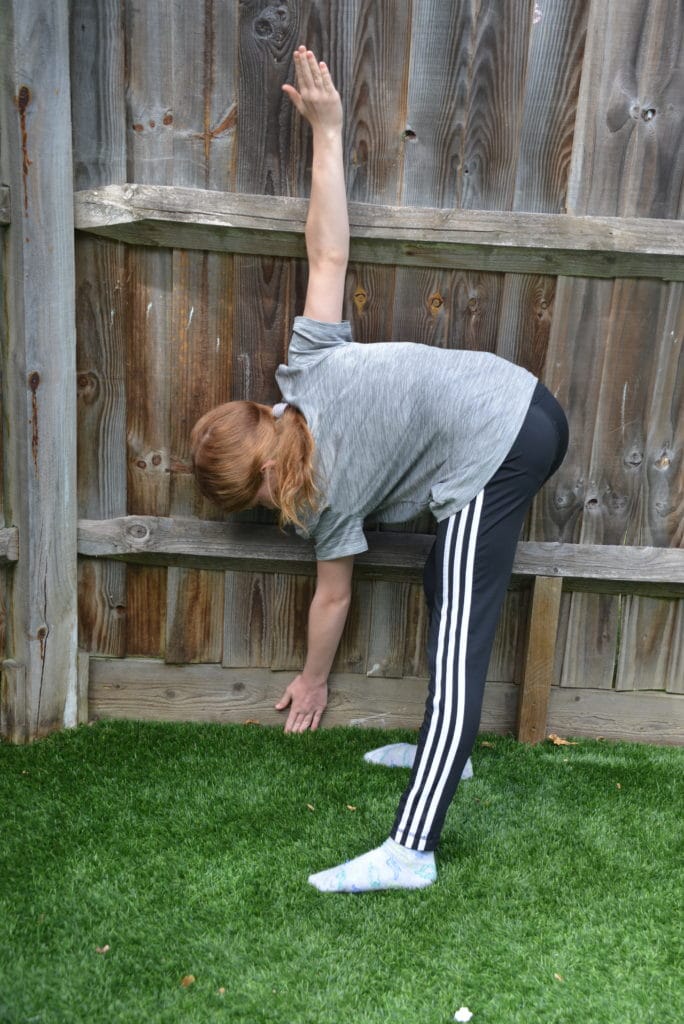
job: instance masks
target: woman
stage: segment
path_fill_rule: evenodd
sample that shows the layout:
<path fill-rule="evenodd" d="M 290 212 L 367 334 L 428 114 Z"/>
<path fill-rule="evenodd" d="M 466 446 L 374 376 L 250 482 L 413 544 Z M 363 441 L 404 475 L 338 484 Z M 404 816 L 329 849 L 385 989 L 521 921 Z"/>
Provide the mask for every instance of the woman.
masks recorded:
<path fill-rule="evenodd" d="M 305 231 L 309 269 L 304 315 L 295 319 L 287 364 L 275 374 L 285 401 L 274 408 L 251 402 L 232 402 L 210 411 L 195 425 L 191 442 L 198 486 L 226 510 L 235 511 L 259 504 L 280 510 L 280 519 L 314 539 L 318 580 L 309 613 L 307 661 L 276 707 L 287 712 L 286 733 L 317 729 L 327 702 L 327 680 L 349 608 L 354 555 L 368 549 L 362 528 L 364 519 L 399 523 L 429 508 L 437 521 L 437 538 L 425 568 L 425 590 L 430 612 L 428 651 L 431 682 L 418 746 L 394 745 L 366 756 L 381 763 L 413 765 L 389 838 L 370 853 L 308 878 L 321 891 L 361 892 L 372 889 L 425 887 L 437 879 L 434 855 L 446 813 L 476 738 L 488 661 L 521 527 L 533 496 L 561 463 L 567 446 L 567 424 L 561 408 L 547 389 L 525 370 L 488 353 L 437 349 L 415 344 L 355 344 L 348 323 L 341 322 L 349 240 L 342 146 L 342 106 L 326 66 L 302 45 L 294 55 L 297 89 L 287 84 L 282 89 L 313 130 L 312 186 Z"/>

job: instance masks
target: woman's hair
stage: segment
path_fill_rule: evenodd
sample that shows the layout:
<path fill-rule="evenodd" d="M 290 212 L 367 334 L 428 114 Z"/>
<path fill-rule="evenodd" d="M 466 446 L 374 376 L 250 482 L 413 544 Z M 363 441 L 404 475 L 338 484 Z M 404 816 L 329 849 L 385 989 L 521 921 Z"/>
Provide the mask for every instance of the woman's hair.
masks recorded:
<path fill-rule="evenodd" d="M 279 510 L 281 527 L 289 523 L 303 528 L 303 519 L 316 508 L 319 494 L 314 477 L 314 441 L 303 415 L 295 408 L 288 406 L 281 417 L 275 418 L 271 407 L 250 401 L 234 401 L 215 407 L 199 419 L 191 432 L 191 445 L 193 469 L 198 486 L 204 495 L 230 513 L 251 507 L 263 480 L 262 466 L 270 460 L 274 461 L 275 491 L 272 499 Z"/>

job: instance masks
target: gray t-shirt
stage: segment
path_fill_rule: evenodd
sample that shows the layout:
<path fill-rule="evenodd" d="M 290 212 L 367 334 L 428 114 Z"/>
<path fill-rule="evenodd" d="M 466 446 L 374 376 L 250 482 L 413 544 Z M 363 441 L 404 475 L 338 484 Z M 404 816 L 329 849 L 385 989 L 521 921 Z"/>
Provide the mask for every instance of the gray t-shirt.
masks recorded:
<path fill-rule="evenodd" d="M 477 495 L 503 462 L 523 423 L 536 385 L 536 378 L 524 369 L 490 353 L 441 349 L 414 343 L 385 343 L 363 344 L 353 342 L 349 323 L 328 324 L 297 316 L 288 352 L 288 366 L 280 365 L 275 376 L 285 401 L 301 410 L 315 440 L 317 481 L 323 496 L 318 512 L 306 523 L 319 561 L 361 553 L 368 548 L 363 532 L 364 518 L 388 523 L 407 521 L 429 508 L 438 522 L 457 512 Z"/>

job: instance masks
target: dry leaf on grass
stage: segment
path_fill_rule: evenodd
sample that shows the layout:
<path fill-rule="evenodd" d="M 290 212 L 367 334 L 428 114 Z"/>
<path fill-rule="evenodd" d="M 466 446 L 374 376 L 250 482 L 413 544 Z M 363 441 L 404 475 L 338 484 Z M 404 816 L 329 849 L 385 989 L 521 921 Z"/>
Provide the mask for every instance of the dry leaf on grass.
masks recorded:
<path fill-rule="evenodd" d="M 243 722 L 243 724 L 248 725 L 260 725 L 260 721 L 255 719 L 248 719 Z"/>
<path fill-rule="evenodd" d="M 222 997 L 225 996 L 226 991 L 225 987 L 220 987 L 218 990 L 218 995 Z"/>
<path fill-rule="evenodd" d="M 577 743 L 573 741 L 569 741 L 553 733 L 548 735 L 548 739 L 551 740 L 553 744 L 558 746 L 577 745 Z"/>
<path fill-rule="evenodd" d="M 306 806 L 311 812 L 315 811 L 315 808 L 313 804 L 307 803 Z"/>
<path fill-rule="evenodd" d="M 180 982 L 181 986 L 187 988 L 191 986 L 191 985 L 195 983 L 196 979 L 194 975 L 189 974 L 183 977 Z"/>
<path fill-rule="evenodd" d="M 491 742 L 487 741 L 481 741 L 479 746 L 493 749 L 495 748 L 495 744 Z"/>
<path fill-rule="evenodd" d="M 560 982 L 564 981 L 564 978 L 558 973 L 554 973 L 554 979 L 555 979 Z"/>
<path fill-rule="evenodd" d="M 102 947 L 96 947 L 95 951 L 99 954 L 105 954 L 109 952 L 110 948 L 111 947 L 107 944 Z"/>
<path fill-rule="evenodd" d="M 348 805 L 350 804 L 346 805 L 347 809 L 352 812 L 357 810 L 357 807 L 352 805 Z"/>

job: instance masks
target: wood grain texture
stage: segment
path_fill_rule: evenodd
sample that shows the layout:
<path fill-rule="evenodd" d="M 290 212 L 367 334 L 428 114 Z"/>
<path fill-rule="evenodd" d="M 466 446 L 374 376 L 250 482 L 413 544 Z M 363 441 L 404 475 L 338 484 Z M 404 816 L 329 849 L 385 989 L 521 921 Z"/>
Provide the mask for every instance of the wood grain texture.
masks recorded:
<path fill-rule="evenodd" d="M 684 277 L 681 261 L 684 228 L 679 221 L 467 210 L 441 210 L 350 202 L 351 262 L 443 268 L 602 277 L 651 277 L 677 281 Z M 134 244 L 285 257 L 304 257 L 305 200 L 139 184 L 83 190 L 74 197 L 78 229 Z"/>
<path fill-rule="evenodd" d="M 681 101 L 684 84 L 684 7 L 669 0 L 654 0 L 646 5 L 642 0 L 611 0 L 593 4 L 579 104 L 579 120 L 573 156 L 568 206 L 572 212 L 663 218 L 682 217 L 682 179 L 684 175 L 684 112 Z"/>
<path fill-rule="evenodd" d="M 523 672 L 521 679 L 516 731 L 518 739 L 523 742 L 536 743 L 543 739 L 545 735 L 549 697 L 552 683 L 562 586 L 562 580 L 552 577 L 536 576 L 533 582 Z"/>
<path fill-rule="evenodd" d="M 81 189 L 126 181 L 126 143 L 127 123 L 125 105 L 125 52 L 124 5 L 118 0 L 73 0 L 70 4 L 70 22 L 74 188 Z"/>
<path fill-rule="evenodd" d="M 151 564 L 167 559 L 167 564 L 184 564 L 205 567 L 213 562 L 223 567 L 243 567 L 247 571 L 260 567 L 269 572 L 293 572 L 307 576 L 315 573 L 314 549 L 311 543 L 271 525 L 132 516 L 108 521 L 81 520 L 78 524 L 78 549 L 80 554 L 91 557 L 115 557 Z M 598 581 L 619 587 L 627 583 L 668 585 L 675 588 L 684 586 L 684 550 L 616 545 L 582 545 L 539 542 L 519 542 L 513 566 L 514 574 L 530 576 L 542 575 L 563 577 L 568 582 Z M 368 530 L 366 534 L 369 550 L 355 557 L 355 569 L 370 578 L 420 580 L 425 560 L 434 541 L 434 536 L 414 533 Z"/>
<path fill-rule="evenodd" d="M 92 658 L 90 664 L 90 710 L 92 718 L 135 718 L 142 720 L 240 722 L 257 721 L 264 725 L 283 725 L 283 715 L 273 709 L 292 677 L 292 672 L 272 672 L 262 669 L 223 669 L 217 666 L 174 666 L 147 659 L 108 659 Z M 401 679 L 368 679 L 367 675 L 340 674 L 331 676 L 329 705 L 323 720 L 323 727 L 343 725 L 384 728 L 418 728 L 423 718 L 426 690 L 425 680 L 408 677 Z M 481 725 L 482 730 L 509 733 L 514 726 L 518 686 L 504 683 L 493 683 L 486 688 Z"/>
<path fill-rule="evenodd" d="M 592 5 L 589 39 L 579 102 L 580 131 L 576 135 L 571 174 L 569 207 L 572 211 L 602 216 L 676 217 L 680 213 L 684 167 L 681 152 L 684 113 L 671 99 L 682 92 L 682 8 L 665 3 L 646 5 L 630 0 L 624 4 Z M 591 451 L 585 473 L 595 481 L 604 480 L 591 500 L 591 515 L 583 517 L 581 540 L 597 540 L 599 528 L 604 541 L 632 540 L 643 492 L 645 412 L 661 398 L 654 390 L 654 368 L 660 360 L 658 331 L 672 313 L 668 289 L 654 282 L 616 282 L 611 297 L 610 318 L 601 332 L 603 360 L 600 400 L 593 422 Z M 615 600 L 601 599 L 597 609 L 594 599 L 575 596 L 570 606 L 576 630 L 570 629 L 567 640 L 570 651 L 585 639 L 587 619 L 604 623 L 598 641 L 604 639 L 609 617 L 616 640 L 622 607 Z M 618 679 L 620 660 L 613 651 L 613 673 L 609 673 L 610 650 L 604 645 L 602 679 Z M 664 446 L 653 461 L 667 470 L 675 449 Z M 660 506 L 666 517 L 670 509 L 667 499 Z M 580 670 L 575 681 L 581 686 L 584 673 Z M 651 465 L 651 475 L 656 481 L 660 474 Z M 654 612 L 656 629 L 661 612 Z"/>
<path fill-rule="evenodd" d="M 529 48 L 524 96 L 519 155 L 517 165 L 513 209 L 519 211 L 565 213 L 567 192 L 587 27 L 589 0 L 545 0 L 532 22 L 529 34 Z"/>
<path fill-rule="evenodd" d="M 126 514 L 126 412 L 125 373 L 127 318 L 125 279 L 125 256 L 122 244 L 98 239 L 80 238 L 77 244 L 76 262 L 77 398 L 78 507 L 80 516 L 94 518 L 114 517 Z M 89 562 L 79 564 L 79 643 L 85 650 L 116 656 L 125 655 L 126 569 L 121 564 Z"/>
<path fill-rule="evenodd" d="M 126 318 L 125 257 L 123 244 L 78 236 L 76 242 L 76 282 L 78 493 L 79 515 L 96 518 L 120 515 L 126 513 L 126 424 L 125 357 Z M 97 4 L 76 0 L 70 10 L 74 187 L 84 188 L 126 181 L 125 38 L 122 5 L 116 0 L 98 0 Z M 79 645 L 89 651 L 119 656 L 125 655 L 126 567 L 119 564 L 88 562 L 79 564 Z"/>
<path fill-rule="evenodd" d="M 208 253 L 201 254 L 177 251 L 173 258 L 173 321 L 177 326 L 173 358 L 175 371 L 170 384 L 170 448 L 171 452 L 169 509 L 172 515 L 217 515 L 216 511 L 199 494 L 190 471 L 190 434 L 194 423 L 205 411 L 229 398 L 232 357 L 232 310 L 230 298 L 232 283 L 232 258 Z M 222 574 L 173 569 L 168 575 L 166 658 L 174 662 L 222 661 L 224 584 Z"/>
<path fill-rule="evenodd" d="M 128 512 L 147 514 L 168 514 L 170 506 L 170 391 L 173 371 L 171 357 L 178 330 L 172 319 L 173 254 L 132 247 L 126 252 L 129 320 L 126 374 L 128 455 Z M 173 24 L 162 5 L 141 5 L 125 0 L 127 174 L 129 179 L 160 185 L 173 185 Z M 127 654 L 132 655 L 160 655 L 165 646 L 166 573 L 162 570 L 138 570 L 127 575 L 127 602 L 129 613 Z"/>
<path fill-rule="evenodd" d="M 681 746 L 684 742 L 684 698 L 678 694 L 642 692 L 623 692 L 587 688 L 581 689 L 553 687 L 551 692 L 547 730 L 562 736 L 590 737 L 665 745 Z"/>
<path fill-rule="evenodd" d="M 681 671 L 681 666 L 684 662 L 684 635 L 682 609 L 682 600 L 658 600 L 641 596 L 626 595 L 622 602 L 622 622 L 621 639 L 615 685 L 617 690 L 662 690 L 675 693 L 684 693 L 684 675 Z"/>
<path fill-rule="evenodd" d="M 504 5 L 488 0 L 472 6 L 474 18 L 467 71 L 467 89 L 463 155 L 458 174 L 457 205 L 471 209 L 510 210 L 513 202 L 523 109 L 532 9 L 531 0 L 514 0 Z"/>
<path fill-rule="evenodd" d="M 78 721 L 76 656 L 77 608 L 76 551 L 76 431 L 74 285 L 74 248 L 68 9 L 64 0 L 49 4 L 12 2 L 0 6 L 0 64 L 3 69 L 3 90 L 0 98 L 1 180 L 11 188 L 14 211 L 12 223 L 2 231 L 5 251 L 2 314 L 6 317 L 2 372 L 4 471 L 4 521 L 20 529 L 20 557 L 14 569 L 5 651 L 17 668 L 6 700 L 20 703 L 22 708 L 5 707 L 11 739 L 33 739 Z"/>

